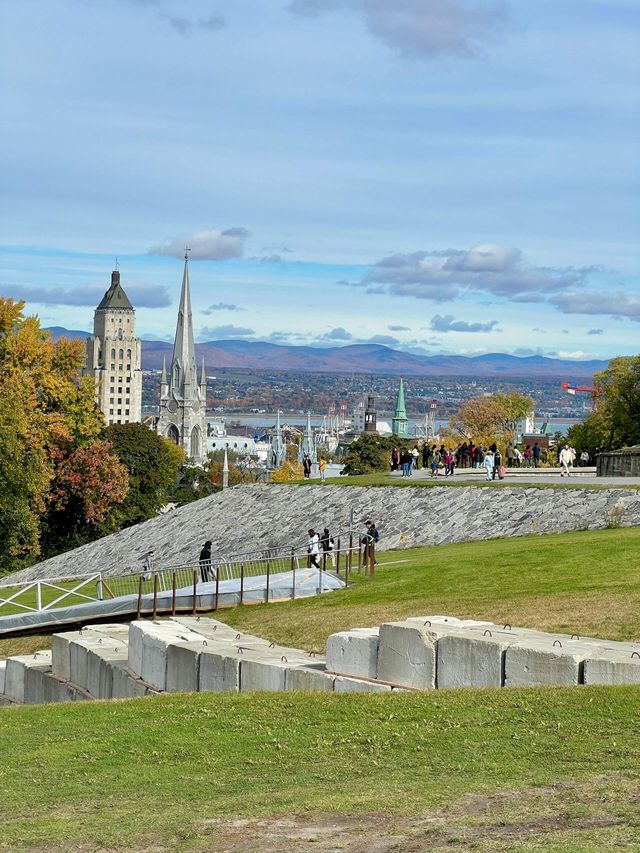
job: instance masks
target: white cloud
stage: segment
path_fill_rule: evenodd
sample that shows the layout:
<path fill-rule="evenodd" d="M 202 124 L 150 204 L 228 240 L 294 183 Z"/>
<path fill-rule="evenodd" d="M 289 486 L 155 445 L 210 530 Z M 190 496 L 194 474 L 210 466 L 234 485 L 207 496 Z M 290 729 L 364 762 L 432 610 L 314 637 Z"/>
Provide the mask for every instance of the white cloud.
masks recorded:
<path fill-rule="evenodd" d="M 236 312 L 240 311 L 244 311 L 245 309 L 235 304 L 231 303 L 218 302 L 214 304 L 209 305 L 207 309 L 203 309 L 201 313 L 208 316 L 217 311 L 232 311 Z"/>
<path fill-rule="evenodd" d="M 342 327 L 337 327 L 320 336 L 322 340 L 335 341 L 349 341 L 353 340 L 353 335 Z"/>
<path fill-rule="evenodd" d="M 620 292 L 603 294 L 592 292 L 569 292 L 555 296 L 549 301 L 561 311 L 566 314 L 607 315 L 615 317 L 625 317 L 640 323 L 640 296 L 619 291 Z"/>
<path fill-rule="evenodd" d="M 234 227 L 223 231 L 205 230 L 189 235 L 178 236 L 150 249 L 148 254 L 155 255 L 182 258 L 185 253 L 185 245 L 190 248 L 189 258 L 193 260 L 213 260 L 218 261 L 242 257 L 244 250 L 244 243 L 249 234 L 247 229 L 240 227 Z"/>
<path fill-rule="evenodd" d="M 23 300 L 28 303 L 67 306 L 97 306 L 107 290 L 104 286 L 95 284 L 66 289 L 61 287 L 49 288 L 41 286 L 19 285 L 2 285 L 3 295 L 8 296 L 16 300 Z M 123 282 L 123 288 L 134 308 L 140 307 L 155 308 L 168 307 L 172 301 L 169 291 L 166 286 L 161 286 Z"/>
<path fill-rule="evenodd" d="M 453 315 L 441 315 L 437 314 L 431 319 L 430 329 L 434 331 L 445 333 L 450 332 L 491 332 L 497 328 L 499 320 L 492 320 L 484 323 L 480 322 L 476 322 L 470 323 L 466 321 L 456 320 Z"/>
<path fill-rule="evenodd" d="M 405 56 L 426 59 L 431 59 L 442 56 L 471 57 L 484 53 L 487 47 L 497 41 L 505 30 L 507 23 L 506 7 L 504 2 L 471 2 L 467 0 L 293 0 L 290 5 L 291 10 L 302 15 L 316 15 L 329 11 L 353 11 L 361 15 L 369 32 L 393 50 Z"/>
<path fill-rule="evenodd" d="M 210 339 L 222 339 L 249 338 L 255 336 L 255 330 L 251 328 L 229 325 L 210 326 L 205 326 L 200 329 L 198 337 L 201 339 L 205 338 Z"/>

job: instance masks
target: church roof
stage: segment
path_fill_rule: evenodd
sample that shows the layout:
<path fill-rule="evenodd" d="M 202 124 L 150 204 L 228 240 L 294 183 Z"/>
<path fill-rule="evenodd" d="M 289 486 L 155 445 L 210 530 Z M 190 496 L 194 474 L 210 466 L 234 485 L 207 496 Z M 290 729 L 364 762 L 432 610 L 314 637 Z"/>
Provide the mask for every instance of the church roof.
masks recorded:
<path fill-rule="evenodd" d="M 405 403 L 403 379 L 401 377 L 397 397 L 395 411 L 393 416 L 394 420 L 406 420 L 407 416 Z"/>
<path fill-rule="evenodd" d="M 111 285 L 104 295 L 96 310 L 112 309 L 116 308 L 123 309 L 134 309 L 120 283 L 120 272 L 116 270 L 111 273 Z"/>

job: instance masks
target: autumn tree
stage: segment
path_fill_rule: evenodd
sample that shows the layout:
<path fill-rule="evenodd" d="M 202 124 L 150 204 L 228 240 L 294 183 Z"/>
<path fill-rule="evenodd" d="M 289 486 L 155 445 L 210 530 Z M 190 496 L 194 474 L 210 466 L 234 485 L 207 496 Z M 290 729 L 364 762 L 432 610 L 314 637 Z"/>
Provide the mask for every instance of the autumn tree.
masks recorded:
<path fill-rule="evenodd" d="M 0 523 L 0 573 L 22 568 L 41 554 L 41 536 L 43 521 L 51 508 L 50 495 L 57 494 L 59 499 L 69 483 L 65 476 L 57 479 L 78 448 L 89 448 L 100 439 L 104 420 L 94 401 L 94 383 L 91 377 L 80 378 L 80 370 L 84 361 L 84 346 L 81 340 L 61 340 L 54 344 L 48 333 L 42 330 L 37 318 L 23 316 L 24 303 L 0 297 L 0 474 L 0 507 L 3 511 Z M 108 471 L 103 467 L 102 475 L 118 478 L 122 472 L 112 465 Z M 126 481 L 113 484 L 113 500 L 127 486 Z M 76 496 L 83 487 L 82 476 L 74 485 Z M 101 456 L 99 450 L 96 456 L 89 455 L 96 463 Z M 92 499 L 88 493 L 86 503 Z"/>
<path fill-rule="evenodd" d="M 528 397 L 516 393 L 474 397 L 464 404 L 457 414 L 450 419 L 451 429 L 461 434 L 466 439 L 486 447 L 495 442 L 503 447 L 509 442 L 513 442 L 516 437 L 516 421 L 533 411 L 533 401 Z"/>

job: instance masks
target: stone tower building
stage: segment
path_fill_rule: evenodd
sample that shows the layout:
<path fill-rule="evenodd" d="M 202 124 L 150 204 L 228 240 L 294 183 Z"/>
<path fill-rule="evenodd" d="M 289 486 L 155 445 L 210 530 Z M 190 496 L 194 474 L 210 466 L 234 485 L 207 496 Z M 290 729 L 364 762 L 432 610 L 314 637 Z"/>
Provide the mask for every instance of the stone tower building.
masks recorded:
<path fill-rule="evenodd" d="M 206 420 L 206 378 L 203 360 L 200 378 L 198 382 L 195 352 L 189 284 L 188 257 L 185 253 L 185 263 L 172 360 L 168 374 L 164 364 L 161 380 L 160 399 L 160 413 L 156 429 L 159 434 L 170 439 L 183 448 L 187 457 L 198 464 L 203 462 L 206 456 L 207 425 Z"/>
<path fill-rule="evenodd" d="M 141 342 L 135 335 L 135 311 L 120 283 L 120 271 L 114 270 L 111 276 L 111 284 L 94 313 L 94 335 L 86 341 L 86 364 L 82 373 L 94 375 L 96 387 L 96 401 L 108 424 L 136 422 L 141 420 L 142 391 Z"/>
<path fill-rule="evenodd" d="M 377 433 L 377 415 L 375 403 L 375 398 L 373 395 L 369 395 L 367 399 L 367 405 L 365 410 L 364 427 L 364 433 Z"/>

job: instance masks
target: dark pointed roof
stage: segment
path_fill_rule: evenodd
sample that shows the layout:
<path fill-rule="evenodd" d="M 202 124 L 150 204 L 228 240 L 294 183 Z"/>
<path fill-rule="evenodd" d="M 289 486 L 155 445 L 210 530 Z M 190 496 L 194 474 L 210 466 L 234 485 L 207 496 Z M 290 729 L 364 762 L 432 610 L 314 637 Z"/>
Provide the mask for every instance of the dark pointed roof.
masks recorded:
<path fill-rule="evenodd" d="M 109 288 L 106 292 L 96 310 L 111 309 L 117 308 L 122 309 L 134 309 L 130 302 L 120 283 L 120 272 L 116 270 L 111 273 L 111 284 Z"/>

